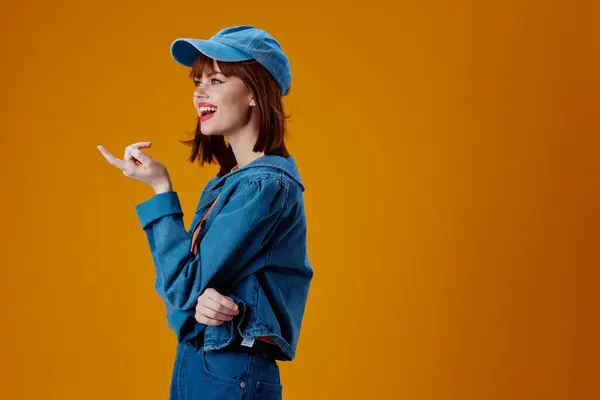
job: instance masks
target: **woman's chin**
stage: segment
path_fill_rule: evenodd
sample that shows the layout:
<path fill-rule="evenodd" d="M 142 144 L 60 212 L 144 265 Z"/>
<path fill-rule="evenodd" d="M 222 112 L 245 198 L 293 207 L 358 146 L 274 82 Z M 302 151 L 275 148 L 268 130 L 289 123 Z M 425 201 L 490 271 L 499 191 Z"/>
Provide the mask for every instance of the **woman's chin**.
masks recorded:
<path fill-rule="evenodd" d="M 208 136 L 214 136 L 219 135 L 219 133 L 213 129 L 209 129 L 205 127 L 201 126 L 200 130 L 203 135 Z"/>

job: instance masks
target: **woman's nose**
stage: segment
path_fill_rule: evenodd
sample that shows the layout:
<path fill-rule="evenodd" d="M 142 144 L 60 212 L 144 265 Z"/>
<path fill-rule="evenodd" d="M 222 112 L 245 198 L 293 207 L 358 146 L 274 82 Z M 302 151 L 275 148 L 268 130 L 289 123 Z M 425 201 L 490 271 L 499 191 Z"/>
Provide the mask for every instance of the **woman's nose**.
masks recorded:
<path fill-rule="evenodd" d="M 207 97 L 207 93 L 206 88 L 199 84 L 198 84 L 195 89 L 194 95 L 198 97 Z"/>
<path fill-rule="evenodd" d="M 205 98 L 206 96 L 206 91 L 204 89 L 198 88 L 197 88 L 194 93 L 195 98 L 196 97 Z"/>

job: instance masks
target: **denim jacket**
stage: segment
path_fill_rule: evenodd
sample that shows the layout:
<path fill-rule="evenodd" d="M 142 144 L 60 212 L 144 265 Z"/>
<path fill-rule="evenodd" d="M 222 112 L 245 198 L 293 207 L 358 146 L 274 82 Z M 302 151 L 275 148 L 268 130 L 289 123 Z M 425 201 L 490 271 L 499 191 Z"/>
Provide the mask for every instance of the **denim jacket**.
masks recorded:
<path fill-rule="evenodd" d="M 137 214 L 148 240 L 156 273 L 155 288 L 166 307 L 168 326 L 176 332 L 178 342 L 203 337 L 205 350 L 224 348 L 234 340 L 236 334 L 248 339 L 260 336 L 270 336 L 278 345 L 280 361 L 294 359 L 309 289 L 313 274 L 306 251 L 306 220 L 303 199 L 304 188 L 293 158 L 267 155 L 221 177 L 213 177 L 203 190 L 189 230 L 184 227 L 183 215 L 177 192 L 159 193 L 136 207 Z M 234 319 L 217 326 L 208 326 L 197 322 L 194 317 L 197 299 L 208 287 L 233 298 L 241 311 Z M 199 234 L 200 245 L 196 256 L 191 250 L 192 234 L 215 199 L 216 203 Z"/>

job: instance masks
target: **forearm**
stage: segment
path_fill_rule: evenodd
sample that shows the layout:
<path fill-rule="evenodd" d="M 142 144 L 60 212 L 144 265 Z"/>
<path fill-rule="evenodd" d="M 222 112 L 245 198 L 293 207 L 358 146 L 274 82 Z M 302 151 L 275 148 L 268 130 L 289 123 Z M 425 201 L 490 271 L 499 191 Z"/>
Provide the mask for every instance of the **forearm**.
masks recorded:
<path fill-rule="evenodd" d="M 179 200 L 175 192 L 164 192 L 137 206 L 137 212 L 148 240 L 156 272 L 156 290 L 169 307 L 179 310 L 189 310 L 193 308 L 198 297 L 201 293 L 194 289 L 200 287 L 201 274 L 200 260 L 190 251 L 191 243 L 191 238 L 184 226 Z"/>

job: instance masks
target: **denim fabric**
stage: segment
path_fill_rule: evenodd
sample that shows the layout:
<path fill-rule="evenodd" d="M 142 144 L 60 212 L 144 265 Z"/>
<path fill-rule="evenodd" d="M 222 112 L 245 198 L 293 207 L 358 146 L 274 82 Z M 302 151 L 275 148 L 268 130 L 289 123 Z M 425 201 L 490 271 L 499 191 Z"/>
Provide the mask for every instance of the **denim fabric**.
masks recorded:
<path fill-rule="evenodd" d="M 185 230 L 181 208 L 176 191 L 159 194 L 136 207 L 137 213 L 148 240 L 156 272 L 155 288 L 165 303 L 168 324 L 176 333 L 179 342 L 195 338 L 202 334 L 205 350 L 222 349 L 232 342 L 236 332 L 244 338 L 270 336 L 277 344 L 280 351 L 279 360 L 290 360 L 294 359 L 310 285 L 313 275 L 306 250 L 306 221 L 302 194 L 304 190 L 293 157 L 264 156 L 251 163 L 224 176 L 211 179 L 203 190 L 189 229 Z M 214 327 L 198 323 L 193 317 L 197 300 L 207 287 L 233 298 L 240 307 L 240 313 L 235 319 Z M 190 251 L 193 232 L 215 198 L 217 202 L 200 233 L 200 247 L 196 256 Z"/>
<path fill-rule="evenodd" d="M 283 388 L 280 382 L 280 374 L 278 365 L 273 361 L 257 356 L 220 350 L 216 351 L 207 351 L 193 344 L 182 342 L 178 344 L 171 382 L 169 400 L 281 400 Z"/>

